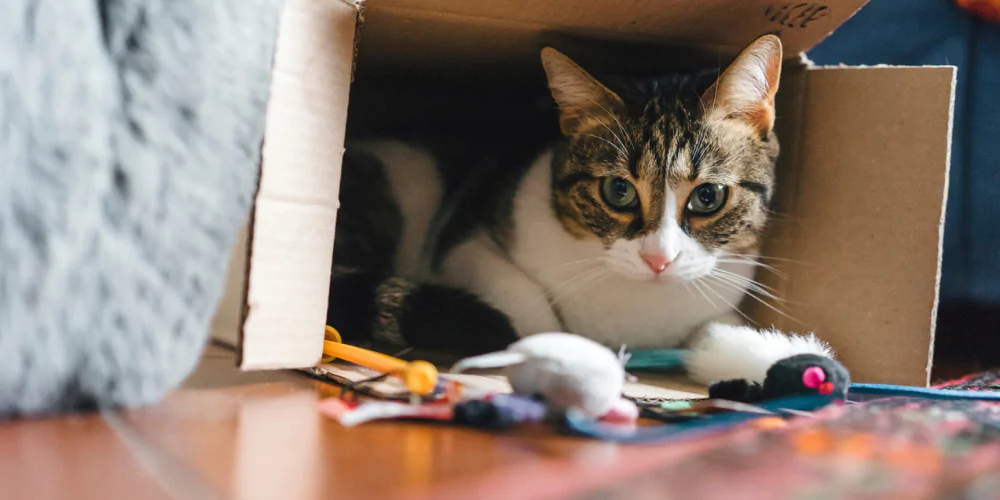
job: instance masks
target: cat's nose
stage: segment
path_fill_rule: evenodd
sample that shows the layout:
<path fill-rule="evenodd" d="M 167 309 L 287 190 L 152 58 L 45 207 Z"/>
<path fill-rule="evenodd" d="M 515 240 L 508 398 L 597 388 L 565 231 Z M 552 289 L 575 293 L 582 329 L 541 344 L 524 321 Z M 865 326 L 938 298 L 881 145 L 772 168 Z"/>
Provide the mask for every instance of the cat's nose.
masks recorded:
<path fill-rule="evenodd" d="M 642 254 L 642 259 L 654 273 L 663 273 L 672 262 L 672 260 L 663 253 L 651 253 L 649 254 Z"/>

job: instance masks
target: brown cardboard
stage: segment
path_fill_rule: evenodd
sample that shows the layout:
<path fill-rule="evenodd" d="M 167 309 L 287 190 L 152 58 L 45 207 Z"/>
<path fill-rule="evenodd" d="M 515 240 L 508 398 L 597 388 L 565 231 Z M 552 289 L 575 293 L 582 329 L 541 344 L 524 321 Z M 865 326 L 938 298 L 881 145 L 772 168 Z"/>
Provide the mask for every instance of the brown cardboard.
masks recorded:
<path fill-rule="evenodd" d="M 693 54 L 690 49 L 701 48 L 701 59 L 685 63 L 717 64 L 719 60 L 735 56 L 751 40 L 764 33 L 780 32 L 786 53 L 791 57 L 814 46 L 854 13 L 867 0 L 843 0 L 828 2 L 796 2 L 765 0 L 615 0 L 598 2 L 591 0 L 502 0 L 480 1 L 458 0 L 374 0 L 367 3 L 362 38 L 363 49 L 367 52 L 363 67 L 366 71 L 394 73 L 401 70 L 420 73 L 456 72 L 497 73 L 526 68 L 524 62 L 536 62 L 539 47 L 550 43 L 566 50 L 570 44 L 581 48 L 567 53 L 588 54 L 597 50 L 597 56 L 577 58 L 587 67 L 600 60 L 604 66 L 630 53 L 619 50 L 614 58 L 600 57 L 601 44 L 585 43 L 598 38 L 605 46 L 609 40 L 640 42 L 654 46 L 684 47 L 689 50 L 673 52 L 672 56 Z M 627 58 L 631 66 L 640 65 L 666 66 L 681 63 L 679 58 Z"/>
<path fill-rule="evenodd" d="M 795 321 L 748 300 L 746 308 L 760 325 L 799 331 L 813 330 L 832 343 L 858 381 L 927 383 L 935 313 L 950 129 L 954 68 L 801 68 L 794 63 L 797 53 L 816 44 L 865 2 L 861 0 L 822 3 L 733 0 L 682 1 L 498 0 L 368 0 L 361 32 L 356 85 L 372 89 L 393 81 L 511 82 L 539 69 L 538 49 L 551 42 L 594 71 L 668 69 L 694 64 L 723 64 L 756 35 L 779 31 L 789 58 L 779 95 L 777 130 L 782 143 L 775 239 L 765 252 L 789 279 L 782 280 L 763 272 L 759 277 L 787 300 L 779 307 Z M 241 331 L 242 369 L 295 368 L 315 365 L 320 356 L 327 299 L 338 186 L 354 45 L 355 6 L 346 0 L 288 0 L 280 31 L 264 149 L 261 182 L 250 233 L 250 251 L 245 268 L 234 261 L 228 304 L 241 304 L 246 277 L 246 318 Z M 802 26 L 774 13 L 794 6 L 826 7 L 827 14 Z M 231 329 L 233 314 L 220 312 L 216 325 Z M 381 112 L 407 99 L 387 94 Z"/>
<path fill-rule="evenodd" d="M 766 253 L 794 262 L 768 262 L 787 274 L 786 280 L 765 271 L 759 276 L 789 301 L 781 307 L 787 317 L 758 305 L 754 312 L 760 323 L 773 324 L 785 330 L 812 330 L 833 344 L 856 381 L 926 385 L 929 377 L 935 321 L 950 141 L 950 129 L 955 71 L 953 67 L 885 67 L 853 68 L 813 68 L 786 76 L 783 100 L 779 104 L 779 129 L 783 150 L 779 166 L 776 235 Z"/>

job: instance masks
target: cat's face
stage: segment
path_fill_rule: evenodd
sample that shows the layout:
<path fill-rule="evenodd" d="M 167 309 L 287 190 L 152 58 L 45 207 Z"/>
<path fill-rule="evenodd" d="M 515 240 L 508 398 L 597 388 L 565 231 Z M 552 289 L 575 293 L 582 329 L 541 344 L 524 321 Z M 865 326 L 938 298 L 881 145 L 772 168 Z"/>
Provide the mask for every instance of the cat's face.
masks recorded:
<path fill-rule="evenodd" d="M 541 54 L 552 92 L 560 110 L 560 124 L 565 137 L 555 156 L 553 168 L 553 207 L 566 229 L 581 239 L 598 238 L 605 250 L 605 260 L 614 271 L 632 279 L 663 282 L 695 280 L 712 272 L 722 256 L 756 253 L 766 221 L 778 146 L 773 133 L 774 99 L 780 73 L 781 45 L 777 37 L 765 36 L 752 43 L 705 93 L 699 96 L 694 90 L 677 93 L 653 86 L 639 98 L 629 95 L 618 96 L 560 53 L 548 48 Z"/>

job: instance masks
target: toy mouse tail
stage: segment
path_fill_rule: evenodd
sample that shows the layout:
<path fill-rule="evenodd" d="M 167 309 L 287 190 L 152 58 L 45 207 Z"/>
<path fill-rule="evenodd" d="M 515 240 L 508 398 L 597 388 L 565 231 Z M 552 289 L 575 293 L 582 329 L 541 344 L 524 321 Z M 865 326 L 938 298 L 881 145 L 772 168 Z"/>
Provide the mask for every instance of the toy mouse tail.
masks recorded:
<path fill-rule="evenodd" d="M 526 357 L 523 353 L 506 351 L 495 352 L 466 358 L 459 361 L 450 369 L 450 373 L 459 373 L 473 369 L 488 369 L 504 367 L 522 363 L 526 361 Z"/>

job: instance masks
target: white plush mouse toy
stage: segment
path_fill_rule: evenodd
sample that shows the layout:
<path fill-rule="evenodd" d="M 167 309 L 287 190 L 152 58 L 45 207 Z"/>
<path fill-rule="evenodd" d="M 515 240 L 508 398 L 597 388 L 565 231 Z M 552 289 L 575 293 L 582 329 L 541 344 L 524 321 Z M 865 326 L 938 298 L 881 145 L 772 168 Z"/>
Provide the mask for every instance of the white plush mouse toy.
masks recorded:
<path fill-rule="evenodd" d="M 552 407 L 563 410 L 576 410 L 590 418 L 612 418 L 616 420 L 634 420 L 639 412 L 632 402 L 621 397 L 626 378 L 624 359 L 606 347 L 589 339 L 568 333 L 544 333 L 526 337 L 510 345 L 506 350 L 463 359 L 454 365 L 450 372 L 457 373 L 471 369 L 503 368 L 514 391 L 520 394 L 543 396 Z"/>

